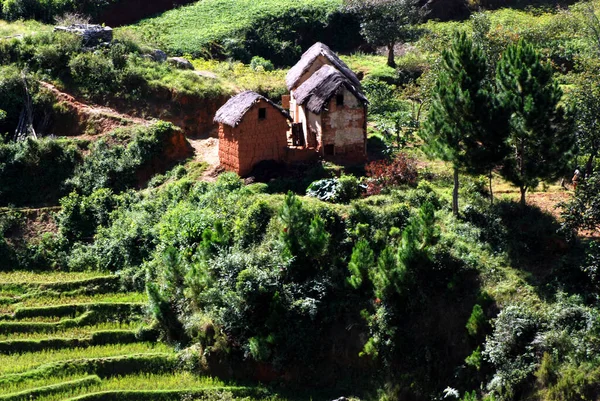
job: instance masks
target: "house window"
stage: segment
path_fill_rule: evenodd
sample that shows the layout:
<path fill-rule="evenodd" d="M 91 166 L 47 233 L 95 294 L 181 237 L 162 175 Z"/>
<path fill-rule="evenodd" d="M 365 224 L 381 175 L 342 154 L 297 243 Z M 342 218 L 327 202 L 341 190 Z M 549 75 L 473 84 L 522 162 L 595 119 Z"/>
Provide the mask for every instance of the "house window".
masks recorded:
<path fill-rule="evenodd" d="M 324 152 L 326 156 L 333 156 L 334 154 L 334 146 L 333 144 L 329 144 L 324 146 Z"/>
<path fill-rule="evenodd" d="M 336 97 L 336 105 L 339 106 L 343 106 L 344 104 L 344 95 L 342 94 L 338 94 Z"/>
<path fill-rule="evenodd" d="M 258 118 L 259 120 L 263 120 L 266 119 L 266 108 L 259 108 L 258 113 Z"/>

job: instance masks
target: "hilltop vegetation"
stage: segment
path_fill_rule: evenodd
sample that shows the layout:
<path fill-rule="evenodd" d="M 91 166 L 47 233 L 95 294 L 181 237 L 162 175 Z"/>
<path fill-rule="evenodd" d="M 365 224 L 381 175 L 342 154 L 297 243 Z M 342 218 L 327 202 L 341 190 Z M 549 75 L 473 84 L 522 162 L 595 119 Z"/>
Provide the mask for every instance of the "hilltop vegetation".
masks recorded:
<path fill-rule="evenodd" d="M 258 2 L 253 1 L 205 0 L 167 12 L 160 16 L 142 21 L 135 26 L 135 31 L 140 32 L 145 39 L 162 47 L 174 54 L 190 54 L 195 57 L 227 56 L 246 62 L 256 55 L 264 57 L 277 64 L 292 65 L 305 49 L 317 41 L 326 41 L 336 48 L 343 50 L 353 49 L 359 42 L 357 21 L 340 13 L 341 0 L 280 1 L 270 0 Z"/>

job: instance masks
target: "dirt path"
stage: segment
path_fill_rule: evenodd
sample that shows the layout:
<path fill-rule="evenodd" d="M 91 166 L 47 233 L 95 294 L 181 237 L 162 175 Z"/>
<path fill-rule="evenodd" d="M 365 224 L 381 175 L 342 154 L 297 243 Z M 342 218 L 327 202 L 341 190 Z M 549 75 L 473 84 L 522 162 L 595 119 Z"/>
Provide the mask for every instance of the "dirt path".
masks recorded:
<path fill-rule="evenodd" d="M 218 151 L 219 147 L 218 146 L 219 142 L 217 138 L 197 139 L 192 139 L 188 138 L 188 141 L 194 149 L 195 154 L 194 159 L 201 162 L 207 163 L 208 166 L 202 175 L 201 180 L 210 182 L 215 181 L 218 174 L 222 172 L 219 159 Z"/>

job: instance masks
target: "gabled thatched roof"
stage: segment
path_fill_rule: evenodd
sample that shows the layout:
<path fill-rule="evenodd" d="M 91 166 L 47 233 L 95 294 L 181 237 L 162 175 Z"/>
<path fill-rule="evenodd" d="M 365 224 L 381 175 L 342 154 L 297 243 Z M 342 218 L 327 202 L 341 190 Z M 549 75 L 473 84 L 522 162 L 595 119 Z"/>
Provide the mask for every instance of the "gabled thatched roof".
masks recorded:
<path fill-rule="evenodd" d="M 330 99 L 337 94 L 340 87 L 344 86 L 360 101 L 364 104 L 369 103 L 364 95 L 348 78 L 335 68 L 328 65 L 324 65 L 297 89 L 294 93 L 294 97 L 298 104 L 306 106 L 308 110 L 319 115 L 327 105 Z"/>
<path fill-rule="evenodd" d="M 317 42 L 306 51 L 302 56 L 299 62 L 291 68 L 286 77 L 286 84 L 289 91 L 296 87 L 302 76 L 308 71 L 315 60 L 321 55 L 327 58 L 335 68 L 336 68 L 350 80 L 356 87 L 360 87 L 360 82 L 352 70 L 327 46 L 321 42 Z"/>
<path fill-rule="evenodd" d="M 228 125 L 235 128 L 242 120 L 247 111 L 258 101 L 263 100 L 272 106 L 284 115 L 287 119 L 291 120 L 290 115 L 282 108 L 268 99 L 253 91 L 245 91 L 231 98 L 217 111 L 213 121 L 216 123 L 220 123 Z"/>

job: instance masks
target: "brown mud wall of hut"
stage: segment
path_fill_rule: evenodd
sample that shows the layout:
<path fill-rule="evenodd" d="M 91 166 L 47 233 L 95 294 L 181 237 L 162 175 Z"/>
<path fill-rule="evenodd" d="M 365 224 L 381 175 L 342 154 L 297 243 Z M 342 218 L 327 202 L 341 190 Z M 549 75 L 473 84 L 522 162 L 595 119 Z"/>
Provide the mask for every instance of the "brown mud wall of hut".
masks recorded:
<path fill-rule="evenodd" d="M 251 172 L 254 165 L 261 161 L 268 160 L 282 161 L 286 159 L 287 141 L 288 121 L 281 113 L 265 102 L 260 101 L 248 111 L 240 124 L 234 128 L 221 124 L 219 128 L 219 156 L 222 166 L 228 170 L 237 172 L 241 176 L 247 175 Z M 267 108 L 267 117 L 263 120 L 258 120 L 258 110 L 261 106 Z"/>

